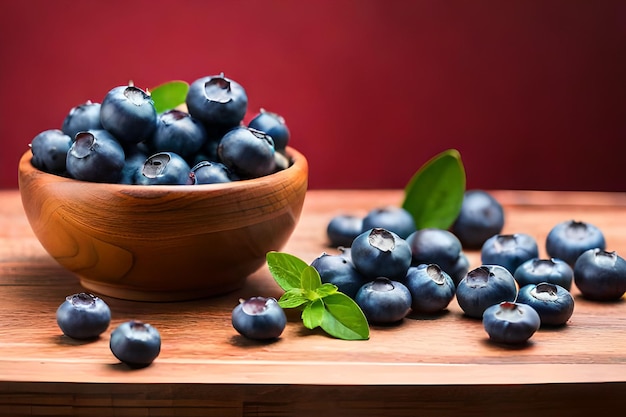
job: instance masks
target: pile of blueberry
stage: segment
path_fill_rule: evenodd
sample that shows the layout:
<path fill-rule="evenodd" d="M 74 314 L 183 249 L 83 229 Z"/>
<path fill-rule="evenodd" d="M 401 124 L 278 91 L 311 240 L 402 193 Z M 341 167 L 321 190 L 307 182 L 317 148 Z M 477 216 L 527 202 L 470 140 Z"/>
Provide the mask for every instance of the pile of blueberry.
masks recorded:
<path fill-rule="evenodd" d="M 172 109 L 158 114 L 150 94 L 132 84 L 111 88 L 100 104 L 89 101 L 71 109 L 59 129 L 45 130 L 31 140 L 32 164 L 43 171 L 89 182 L 135 184 L 180 184 L 185 185 L 227 182 L 264 176 L 289 167 L 290 161 L 285 150 L 291 135 L 281 115 L 262 110 L 246 125 L 242 122 L 248 107 L 248 98 L 245 90 L 239 83 L 221 74 L 199 78 L 190 85 L 185 100 L 187 111 Z"/>
<path fill-rule="evenodd" d="M 386 207 L 373 210 L 363 218 L 350 215 L 338 215 L 329 222 L 327 232 L 331 245 L 339 245 L 339 254 L 323 253 L 310 263 L 320 274 L 322 282 L 336 285 L 340 291 L 353 298 L 361 308 L 370 323 L 381 324 L 401 322 L 409 313 L 434 314 L 443 311 L 455 297 L 465 316 L 481 320 L 490 339 L 502 343 L 524 343 L 542 326 L 561 326 L 567 323 L 574 311 L 574 300 L 570 292 L 574 283 L 586 299 L 603 301 L 620 299 L 626 292 L 626 261 L 614 252 L 605 251 L 606 244 L 602 232 L 592 224 L 578 221 L 565 221 L 553 227 L 546 239 L 546 250 L 550 259 L 540 259 L 537 241 L 528 234 L 501 234 L 504 222 L 502 206 L 491 195 L 481 190 L 466 191 L 460 215 L 450 230 L 434 229 L 416 229 L 410 214 L 401 208 Z M 481 266 L 469 271 L 469 262 L 463 252 L 463 248 L 481 248 Z"/>
<path fill-rule="evenodd" d="M 85 340 L 96 339 L 110 327 L 111 313 L 109 306 L 100 298 L 88 293 L 82 292 L 67 296 L 65 300 L 58 308 L 56 314 L 57 324 L 66 336 L 78 340 Z M 133 368 L 142 368 L 150 365 L 159 354 L 161 347 L 161 337 L 157 329 L 149 324 L 135 320 L 130 320 L 121 324 L 111 332 L 109 347 L 114 356 L 122 362 Z"/>

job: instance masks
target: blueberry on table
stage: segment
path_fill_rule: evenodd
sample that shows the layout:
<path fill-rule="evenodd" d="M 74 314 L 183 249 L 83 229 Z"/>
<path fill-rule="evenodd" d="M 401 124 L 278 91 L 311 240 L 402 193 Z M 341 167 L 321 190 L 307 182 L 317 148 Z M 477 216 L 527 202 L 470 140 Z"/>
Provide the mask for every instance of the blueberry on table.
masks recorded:
<path fill-rule="evenodd" d="M 598 227 L 592 224 L 581 221 L 570 220 L 559 223 L 552 228 L 546 238 L 546 250 L 549 256 L 560 259 L 564 261 L 573 267 L 578 257 L 587 250 L 596 248 L 605 249 L 606 244 L 604 235 Z"/>
<path fill-rule="evenodd" d="M 374 228 L 382 228 L 395 233 L 402 238 L 405 239 L 412 233 L 416 231 L 416 226 L 413 217 L 408 211 L 401 207 L 390 206 L 376 208 L 368 212 L 362 220 L 362 232 Z"/>
<path fill-rule="evenodd" d="M 247 111 L 248 99 L 245 90 L 239 83 L 220 74 L 200 78 L 191 83 L 186 98 L 186 105 L 191 116 L 200 121 L 207 126 L 234 127 L 240 124 Z"/>
<path fill-rule="evenodd" d="M 88 101 L 72 108 L 66 116 L 62 124 L 61 130 L 72 139 L 74 139 L 77 133 L 82 131 L 103 129 L 100 119 L 100 112 L 101 104 Z"/>
<path fill-rule="evenodd" d="M 337 286 L 338 290 L 353 299 L 355 298 L 357 292 L 367 281 L 358 271 L 351 260 L 350 256 L 338 255 L 323 253 L 310 263 L 319 273 L 322 283 L 329 283 Z"/>
<path fill-rule="evenodd" d="M 467 273 L 467 269 L 464 268 L 466 259 L 460 258 L 463 256 L 461 243 L 457 237 L 448 230 L 433 228 L 424 228 L 412 233 L 407 239 L 411 249 L 412 255 L 412 265 L 415 266 L 422 264 L 436 264 L 448 274 L 456 277 L 452 279 L 459 280 Z"/>
<path fill-rule="evenodd" d="M 563 260 L 554 258 L 548 259 L 533 258 L 526 261 L 517 268 L 513 274 L 520 287 L 530 284 L 537 284 L 542 282 L 546 282 L 558 285 L 569 291 L 570 291 L 573 280 L 573 269 Z"/>
<path fill-rule="evenodd" d="M 66 164 L 67 154 L 73 143 L 72 138 L 61 131 L 57 129 L 50 129 L 42 132 L 36 135 L 31 142 L 31 150 L 33 155 L 30 163 L 36 168 L 47 173 L 58 174 L 63 174 L 66 170 Z"/>
<path fill-rule="evenodd" d="M 85 181 L 105 183 L 116 183 L 120 181 L 125 163 L 125 153 L 122 147 L 108 131 L 104 130 L 92 130 L 78 133 L 74 142 L 67 154 L 66 161 L 66 167 L 70 176 L 75 179 Z"/>
<path fill-rule="evenodd" d="M 539 314 L 541 321 L 541 326 L 559 326 L 565 324 L 573 314 L 574 308 L 574 300 L 569 291 L 558 285 L 544 282 L 536 284 L 529 284 L 520 288 L 516 302 L 530 305 Z"/>
<path fill-rule="evenodd" d="M 143 185 L 180 185 L 191 184 L 191 179 L 190 175 L 191 169 L 185 160 L 177 154 L 170 152 L 160 152 L 149 157 L 144 163 L 136 177 L 136 183 Z"/>
<path fill-rule="evenodd" d="M 619 300 L 626 292 L 626 261 L 614 251 L 606 251 L 598 248 L 586 250 L 576 261 L 574 268 L 574 282 L 584 297 L 591 300 L 604 301 L 612 301 Z"/>
<path fill-rule="evenodd" d="M 176 109 L 172 109 L 163 113 L 158 116 L 155 130 L 153 135 L 146 141 L 153 153 L 160 152 L 172 152 L 177 154 L 186 159 L 191 157 L 199 152 L 205 144 L 208 139 L 207 133 L 203 125 L 192 117 L 187 113 Z"/>
<path fill-rule="evenodd" d="M 410 267 L 407 273 L 405 284 L 411 294 L 412 300 L 411 308 L 414 312 L 427 313 L 435 313 L 446 309 L 449 304 L 454 297 L 456 289 L 452 278 L 436 264 L 422 264 L 415 267 Z"/>
<path fill-rule="evenodd" d="M 468 272 L 466 276 L 461 280 L 456 288 L 456 297 L 459 305 L 464 312 L 468 317 L 481 318 L 485 310 L 492 305 L 507 301 L 515 301 L 517 294 L 517 285 L 511 273 L 505 268 L 499 265 L 483 265 Z"/>
<path fill-rule="evenodd" d="M 111 320 L 111 314 L 109 306 L 100 298 L 91 294 L 82 292 L 67 296 L 65 300 L 58 308 L 56 312 L 56 316 L 57 324 L 65 335 L 74 339 L 89 339 L 96 338 L 108 328 Z"/>
<path fill-rule="evenodd" d="M 374 279 L 378 277 L 386 277 L 390 279 L 402 281 L 405 277 L 411 262 L 411 250 L 407 242 L 394 233 L 382 228 L 374 228 L 362 233 L 354 239 L 351 248 L 351 258 L 357 270 L 367 279 Z"/>
<path fill-rule="evenodd" d="M 485 241 L 481 249 L 481 260 L 482 264 L 492 264 L 504 266 L 512 275 L 521 264 L 530 259 L 539 257 L 538 245 L 533 237 L 524 233 L 517 233 L 515 234 L 501 234 L 495 235 Z"/>
<path fill-rule="evenodd" d="M 363 230 L 362 226 L 363 222 L 362 218 L 358 216 L 349 214 L 340 214 L 333 217 L 327 225 L 327 233 L 331 246 L 339 247 L 338 246 L 350 247 L 353 241 Z"/>
<path fill-rule="evenodd" d="M 379 277 L 365 284 L 360 288 L 356 295 L 355 300 L 370 323 L 385 324 L 394 323 L 400 321 L 409 313 L 411 306 L 411 295 L 407 287 L 399 282 L 391 280 L 385 277 Z"/>
<path fill-rule="evenodd" d="M 228 168 L 223 164 L 219 162 L 213 162 L 205 160 L 198 163 L 191 168 L 191 177 L 193 180 L 193 184 L 204 184 L 227 183 L 233 181 L 233 177 Z"/>
<path fill-rule="evenodd" d="M 285 328 L 287 320 L 283 309 L 274 298 L 268 297 L 253 297 L 246 300 L 240 300 L 240 302 L 233 310 L 231 316 L 232 324 L 236 331 L 245 337 L 257 340 L 269 340 L 278 338 L 282 333 Z"/>
<path fill-rule="evenodd" d="M 131 367 L 136 368 L 142 368 L 150 365 L 156 359 L 160 352 L 161 348 L 161 336 L 157 329 L 149 324 L 136 320 L 131 320 L 121 324 L 111 333 L 110 342 L 110 350 L 117 359 Z"/>
<path fill-rule="evenodd" d="M 275 149 L 280 152 L 284 151 L 289 142 L 290 137 L 290 133 L 283 117 L 276 113 L 270 112 L 262 108 L 261 108 L 259 113 L 252 118 L 248 124 L 248 127 L 264 132 L 271 136 L 274 142 Z"/>
<path fill-rule="evenodd" d="M 503 228 L 505 219 L 503 207 L 492 195 L 485 191 L 481 190 L 467 190 L 464 194 L 462 205 L 459 214 L 457 218 L 451 227 L 451 232 L 454 233 L 461 242 L 464 248 L 469 249 L 480 249 L 486 240 L 496 234 L 500 234 Z"/>
<path fill-rule="evenodd" d="M 223 136 L 217 149 L 219 160 L 237 175 L 244 179 L 261 177 L 275 172 L 276 167 L 275 152 L 274 145 L 271 137 L 263 132 L 245 127 L 238 127 L 231 130 Z"/>
<path fill-rule="evenodd" d="M 141 142 L 150 138 L 156 128 L 157 116 L 157 112 L 151 97 L 144 91 L 131 84 L 130 85 L 115 87 L 108 92 L 102 102 L 100 108 L 100 120 L 103 128 L 110 132 L 120 143 L 129 144 L 135 144 Z"/>
<path fill-rule="evenodd" d="M 498 343 L 509 344 L 521 344 L 527 342 L 535 333 L 539 329 L 541 322 L 540 316 L 531 306 L 520 303 L 506 301 L 489 307 L 484 312 L 482 320 L 484 328 L 491 340 Z"/>

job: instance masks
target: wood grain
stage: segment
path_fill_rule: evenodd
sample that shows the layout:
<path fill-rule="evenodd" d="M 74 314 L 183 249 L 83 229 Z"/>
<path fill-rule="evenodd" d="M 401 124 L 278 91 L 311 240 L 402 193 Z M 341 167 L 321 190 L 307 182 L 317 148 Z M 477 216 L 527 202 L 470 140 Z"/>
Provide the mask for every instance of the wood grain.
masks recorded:
<path fill-rule="evenodd" d="M 275 343 L 250 342 L 237 334 L 230 324 L 230 313 L 240 298 L 255 295 L 280 296 L 280 291 L 264 266 L 252 275 L 241 290 L 216 298 L 170 303 L 133 302 L 104 297 L 114 313 L 111 328 L 99 339 L 86 344 L 63 337 L 55 322 L 55 310 L 66 295 L 83 290 L 76 276 L 59 266 L 43 249 L 30 228 L 17 192 L 5 191 L 0 193 L 0 415 L 17 415 L 199 415 L 233 416 L 252 415 L 373 415 L 406 416 L 493 415 L 505 412 L 514 415 L 553 416 L 566 411 L 569 416 L 602 415 L 622 405 L 626 386 L 626 301 L 600 303 L 584 300 L 574 287 L 575 311 L 567 327 L 539 331 L 524 348 L 508 348 L 490 343 L 479 321 L 465 318 L 454 300 L 447 312 L 437 316 L 412 315 L 396 326 L 372 326 L 371 340 L 358 342 L 337 341 L 320 332 L 303 329 L 297 312 L 291 310 L 284 335 Z M 590 222 L 604 230 L 608 248 L 626 254 L 626 194 L 514 191 L 493 191 L 504 205 L 506 214 L 505 232 L 527 232 L 537 239 L 543 256 L 546 233 L 558 222 L 572 218 Z M 394 190 L 374 191 L 308 191 L 300 221 L 285 250 L 310 262 L 328 248 L 324 229 L 331 217 L 340 212 L 362 214 L 379 205 L 399 204 L 402 192 Z M 162 352 L 152 367 L 133 371 L 116 362 L 108 347 L 108 337 L 114 326 L 133 317 L 155 324 L 163 336 Z M 472 268 L 480 264 L 479 253 L 469 252 Z"/>

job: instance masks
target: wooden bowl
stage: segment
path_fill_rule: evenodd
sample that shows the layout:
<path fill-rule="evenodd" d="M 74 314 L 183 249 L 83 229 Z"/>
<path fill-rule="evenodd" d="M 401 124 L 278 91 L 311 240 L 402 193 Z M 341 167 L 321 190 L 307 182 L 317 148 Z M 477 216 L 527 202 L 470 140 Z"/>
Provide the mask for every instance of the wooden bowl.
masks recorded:
<path fill-rule="evenodd" d="M 18 170 L 19 186 L 24 209 L 33 231 L 47 252 L 67 269 L 77 274 L 83 287 L 96 294 L 137 301 L 178 301 L 223 294 L 241 287 L 249 275 L 264 265 L 266 253 L 272 250 L 280 250 L 287 242 L 299 219 L 308 184 L 308 163 L 304 156 L 291 147 L 286 150 L 293 162 L 289 168 L 264 177 L 225 184 L 193 185 L 138 185 L 104 184 L 80 181 L 42 172 L 31 165 L 32 152 L 28 150 L 21 158 Z"/>

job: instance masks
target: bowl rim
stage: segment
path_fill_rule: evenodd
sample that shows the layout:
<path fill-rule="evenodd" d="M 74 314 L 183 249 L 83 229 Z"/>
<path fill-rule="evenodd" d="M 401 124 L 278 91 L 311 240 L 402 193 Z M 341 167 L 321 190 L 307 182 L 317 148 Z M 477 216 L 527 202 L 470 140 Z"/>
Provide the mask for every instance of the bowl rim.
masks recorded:
<path fill-rule="evenodd" d="M 266 185 L 279 183 L 299 174 L 304 175 L 308 178 L 308 162 L 305 156 L 293 147 L 287 146 L 284 152 L 291 162 L 288 167 L 270 174 L 255 178 L 238 180 L 225 183 L 203 184 L 154 184 L 148 185 L 136 184 L 104 183 L 79 180 L 65 176 L 46 172 L 39 169 L 32 164 L 32 150 L 28 149 L 22 154 L 18 166 L 18 185 L 21 190 L 23 177 L 29 175 L 47 179 L 51 182 L 81 185 L 87 184 L 91 187 L 101 187 L 109 189 L 113 192 L 121 192 L 136 191 L 141 193 L 161 191 L 168 194 L 177 192 L 192 193 L 227 191 L 235 191 L 240 188 L 247 189 Z M 31 177 L 30 181 L 35 180 Z"/>

